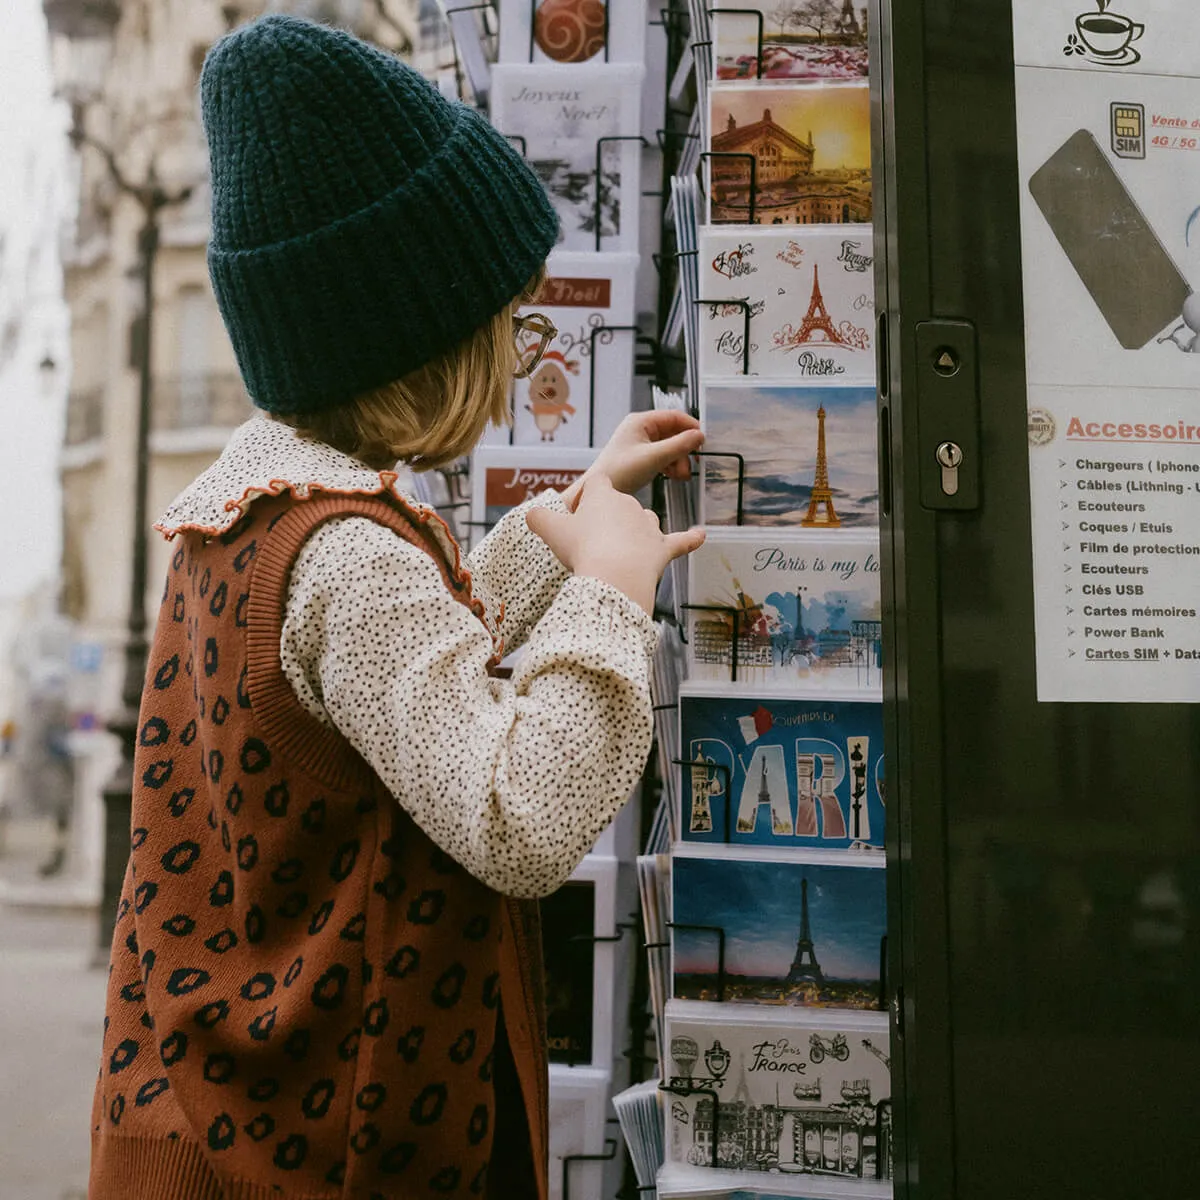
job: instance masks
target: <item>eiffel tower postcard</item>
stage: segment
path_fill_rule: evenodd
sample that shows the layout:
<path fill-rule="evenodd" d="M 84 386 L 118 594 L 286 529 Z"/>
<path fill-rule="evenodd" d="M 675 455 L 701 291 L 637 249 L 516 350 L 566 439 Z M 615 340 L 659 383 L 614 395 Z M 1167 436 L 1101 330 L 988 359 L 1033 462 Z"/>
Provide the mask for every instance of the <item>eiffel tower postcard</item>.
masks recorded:
<path fill-rule="evenodd" d="M 792 851 L 761 848 L 725 848 L 679 844 L 672 855 L 672 912 L 675 925 L 672 956 L 673 997 L 680 999 L 715 1001 L 722 983 L 725 1001 L 744 1004 L 871 1009 L 879 1005 L 881 943 L 886 931 L 885 871 L 883 854 L 848 855 L 838 851 Z M 719 977 L 717 928 L 724 930 L 724 980 Z"/>
<path fill-rule="evenodd" d="M 707 437 L 705 449 L 711 455 L 735 453 L 741 456 L 741 522 L 747 526 L 796 526 L 816 530 L 871 528 L 878 525 L 878 472 L 875 436 L 877 398 L 873 387 L 751 386 L 743 382 L 725 381 L 704 386 L 701 398 L 701 417 Z M 738 513 L 738 459 L 709 457 L 702 460 L 701 513 L 705 525 L 735 525 Z"/>
<path fill-rule="evenodd" d="M 722 684 L 730 693 L 767 689 L 817 697 L 841 690 L 877 696 L 880 685 L 881 625 L 878 536 L 874 530 L 835 531 L 739 529 L 710 528 L 705 544 L 690 557 L 688 579 L 688 673 L 693 682 Z M 735 645 L 737 658 L 736 680 L 733 667 Z"/>
<path fill-rule="evenodd" d="M 735 12 L 718 9 L 713 18 L 713 78 L 721 80 L 753 79 L 761 72 L 761 78 L 797 81 L 834 81 L 860 79 L 868 76 L 868 7 L 859 0 L 742 0 Z M 761 64 L 759 58 L 757 12 L 762 15 Z"/>
<path fill-rule="evenodd" d="M 702 378 L 751 374 L 766 381 L 867 386 L 875 384 L 873 264 L 873 238 L 870 228 L 856 224 L 798 228 L 787 226 L 736 228 L 709 225 L 698 232 L 700 296 L 710 300 L 744 300 L 750 309 L 748 366 L 743 370 L 742 344 L 746 331 L 744 310 L 738 305 L 705 305 L 699 320 L 699 364 Z"/>

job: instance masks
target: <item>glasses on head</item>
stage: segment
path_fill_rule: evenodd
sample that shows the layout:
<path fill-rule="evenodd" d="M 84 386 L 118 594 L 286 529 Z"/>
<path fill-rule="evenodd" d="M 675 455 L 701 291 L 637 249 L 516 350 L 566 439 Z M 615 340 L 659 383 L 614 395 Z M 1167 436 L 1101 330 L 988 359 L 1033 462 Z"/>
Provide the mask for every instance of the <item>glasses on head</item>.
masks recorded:
<path fill-rule="evenodd" d="M 518 357 L 518 364 L 514 373 L 517 378 L 527 378 L 537 367 L 558 332 L 556 326 L 544 315 L 536 313 L 525 315 L 513 315 L 513 331 Z"/>

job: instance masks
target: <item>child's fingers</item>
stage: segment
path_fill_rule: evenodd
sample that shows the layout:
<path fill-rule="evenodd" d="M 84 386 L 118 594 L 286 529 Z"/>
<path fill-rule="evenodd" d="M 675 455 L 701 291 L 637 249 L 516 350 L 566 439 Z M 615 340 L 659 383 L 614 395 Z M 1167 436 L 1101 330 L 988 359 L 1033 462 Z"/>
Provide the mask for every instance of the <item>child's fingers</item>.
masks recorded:
<path fill-rule="evenodd" d="M 692 553 L 702 545 L 706 536 L 704 529 L 698 527 L 682 532 L 669 534 L 664 537 L 664 542 L 668 555 L 668 561 Z"/>
<path fill-rule="evenodd" d="M 569 540 L 572 516 L 541 506 L 535 506 L 526 511 L 525 520 L 528 528 L 545 542 L 555 554 L 561 558 L 560 549 L 564 549 Z"/>

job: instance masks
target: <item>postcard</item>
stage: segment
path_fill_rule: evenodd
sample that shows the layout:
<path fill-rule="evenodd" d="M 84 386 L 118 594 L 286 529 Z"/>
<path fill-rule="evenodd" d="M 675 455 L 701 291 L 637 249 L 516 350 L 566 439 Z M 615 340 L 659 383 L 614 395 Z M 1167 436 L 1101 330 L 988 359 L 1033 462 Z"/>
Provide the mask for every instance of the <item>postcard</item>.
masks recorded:
<path fill-rule="evenodd" d="M 705 525 L 790 526 L 827 531 L 878 526 L 877 396 L 874 387 L 771 386 L 732 381 L 704 386 L 701 397 L 701 418 L 706 434 L 702 471 L 701 514 Z"/>
<path fill-rule="evenodd" d="M 645 60 L 646 0 L 505 0 L 503 16 L 499 23 L 498 61 L 502 63 L 537 63 L 570 67 L 586 63 L 641 63 Z"/>
<path fill-rule="evenodd" d="M 764 78 L 797 81 L 864 79 L 868 74 L 868 6 L 822 0 L 753 0 L 739 5 L 736 13 L 717 12 L 713 21 L 714 77 L 719 80 Z"/>
<path fill-rule="evenodd" d="M 709 150 L 719 157 L 709 158 L 709 222 L 714 224 L 803 225 L 866 223 L 872 219 L 869 101 L 869 88 L 863 83 L 781 87 L 770 83 L 728 84 L 710 89 Z"/>
<path fill-rule="evenodd" d="M 759 228 L 704 227 L 699 236 L 700 297 L 699 328 L 700 373 L 705 377 L 748 374 L 765 378 L 871 386 L 875 385 L 873 236 L 869 227 L 843 225 L 797 229 L 786 226 Z M 749 353 L 744 353 L 748 333 Z"/>
<path fill-rule="evenodd" d="M 471 526 L 473 535 L 471 543 L 476 544 L 510 511 L 543 492 L 550 490 L 563 491 L 576 481 L 589 467 L 595 456 L 593 450 L 535 446 L 484 446 L 477 449 L 472 456 Z"/>
<path fill-rule="evenodd" d="M 589 1200 L 599 1200 L 603 1195 L 603 1161 L 577 1161 L 567 1164 L 563 1160 L 591 1156 L 602 1157 L 605 1152 L 606 1122 L 611 1082 L 611 1068 L 569 1068 L 552 1062 L 549 1072 L 549 1200 L 568 1200 L 579 1197 Z M 564 1192 L 563 1179 L 569 1171 L 569 1196 Z"/>
<path fill-rule="evenodd" d="M 672 993 L 674 998 L 762 1005 L 876 1010 L 880 1003 L 882 944 L 886 933 L 885 860 L 883 853 L 707 847 L 680 843 L 672 855 Z M 724 969 L 721 973 L 719 928 L 723 933 Z"/>
<path fill-rule="evenodd" d="M 703 691 L 690 684 L 684 686 L 679 705 L 679 756 L 685 764 L 678 768 L 679 830 L 684 841 L 724 845 L 812 846 L 838 848 L 883 846 L 885 798 L 882 711 L 880 703 L 858 700 L 804 700 Z"/>
<path fill-rule="evenodd" d="M 511 430 L 489 429 L 482 444 L 577 449 L 603 446 L 632 406 L 636 341 L 634 301 L 638 255 L 555 252 L 549 258 L 547 280 L 536 298 L 519 311 L 524 315 L 536 313 L 546 316 L 558 331 L 531 374 L 513 383 L 513 424 Z M 526 335 L 532 345 L 537 335 Z"/>
<path fill-rule="evenodd" d="M 714 529 L 689 561 L 687 620 L 689 678 L 745 691 L 785 689 L 811 695 L 842 689 L 876 694 L 880 685 L 881 646 L 880 561 L 877 533 L 865 531 Z"/>
<path fill-rule="evenodd" d="M 723 1169 L 718 1171 L 668 1161 L 659 1171 L 656 1183 L 658 1200 L 893 1200 L 890 1168 L 886 1176 L 878 1180 L 863 1179 L 843 1180 L 811 1174 L 792 1175 L 772 1174 L 768 1186 L 759 1173 Z M 892 1134 L 891 1106 L 887 1105 L 882 1110 L 880 1123 L 889 1150 L 885 1162 L 890 1162 Z"/>
<path fill-rule="evenodd" d="M 664 1097 L 666 1161 L 790 1176 L 813 1174 L 831 1179 L 874 1180 L 890 1176 L 886 1146 L 881 1156 L 881 1103 L 891 1098 L 889 1031 L 887 1013 L 773 1010 L 730 1004 L 703 1004 L 672 1000 L 665 1012 L 667 1052 L 664 1071 L 670 1090 Z"/>
<path fill-rule="evenodd" d="M 600 138 L 638 138 L 640 123 L 641 66 L 577 66 L 564 73 L 549 71 L 545 65 L 501 64 L 492 68 L 492 122 L 500 132 L 512 139 L 545 187 L 561 221 L 559 249 L 583 251 L 636 251 L 638 247 L 641 148 L 637 140 L 600 142 Z M 599 193 L 597 189 L 597 158 L 600 162 Z"/>

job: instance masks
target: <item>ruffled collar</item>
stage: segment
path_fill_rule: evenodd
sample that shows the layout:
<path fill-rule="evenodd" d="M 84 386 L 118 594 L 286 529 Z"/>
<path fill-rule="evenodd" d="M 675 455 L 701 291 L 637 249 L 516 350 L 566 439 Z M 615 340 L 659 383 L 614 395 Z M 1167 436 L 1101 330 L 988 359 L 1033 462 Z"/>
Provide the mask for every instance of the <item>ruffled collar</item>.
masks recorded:
<path fill-rule="evenodd" d="M 415 517 L 433 531 L 453 563 L 458 561 L 458 548 L 444 522 L 432 508 L 417 501 L 397 488 L 398 470 L 377 471 L 326 444 L 302 437 L 292 427 L 258 414 L 235 430 L 220 457 L 175 499 L 154 527 L 169 540 L 182 531 L 197 531 L 212 537 L 229 530 L 248 510 L 255 499 L 290 491 L 299 498 L 308 498 L 313 490 L 340 495 L 373 495 L 387 493 L 398 498 Z"/>

